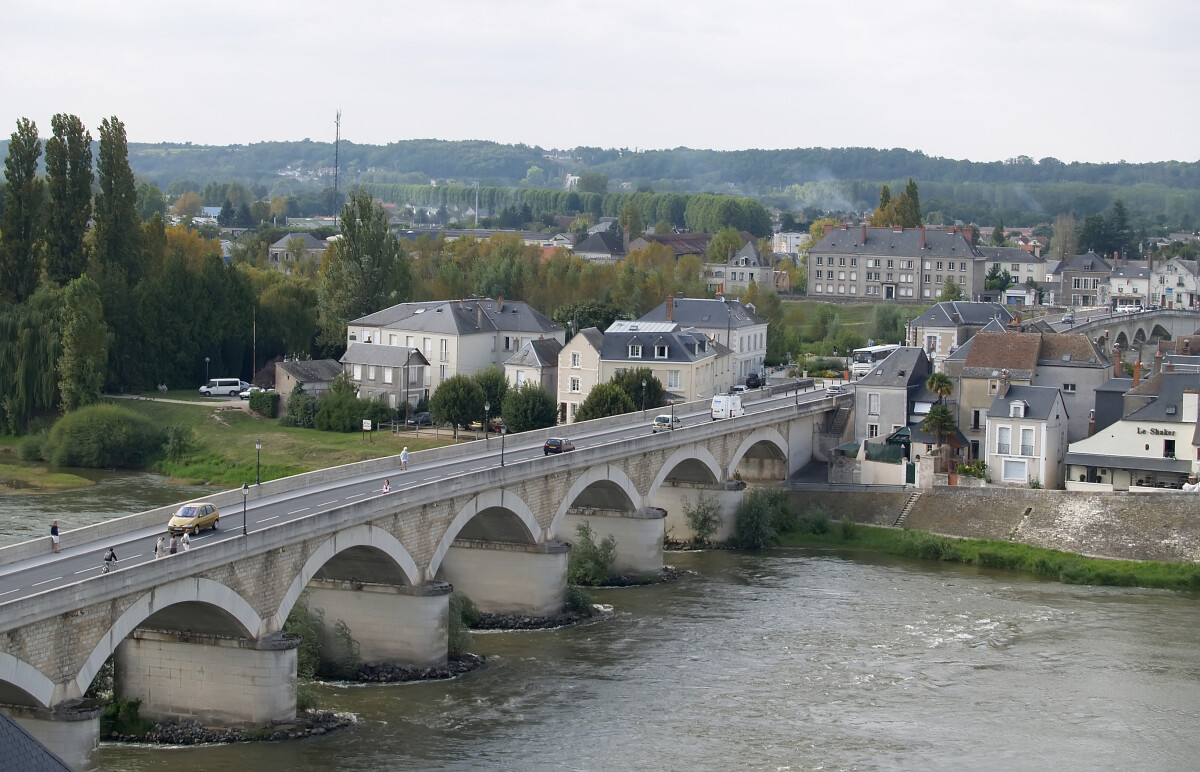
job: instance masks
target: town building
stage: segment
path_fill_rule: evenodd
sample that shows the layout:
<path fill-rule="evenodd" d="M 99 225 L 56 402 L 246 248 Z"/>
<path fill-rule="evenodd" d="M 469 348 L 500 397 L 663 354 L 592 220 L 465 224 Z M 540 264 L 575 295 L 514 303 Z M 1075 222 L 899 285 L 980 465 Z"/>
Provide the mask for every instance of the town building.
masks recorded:
<path fill-rule="evenodd" d="M 1000 384 L 986 418 L 986 461 L 990 479 L 994 484 L 1027 487 L 1039 485 L 1045 488 L 1061 489 L 1063 485 L 1064 458 L 1067 446 L 1067 411 L 1057 388 L 1013 385 L 1002 375 Z"/>
<path fill-rule="evenodd" d="M 540 338 L 525 342 L 517 353 L 504 363 L 505 376 L 511 387 L 520 388 L 527 383 L 539 384 L 548 394 L 555 395 L 557 388 L 557 371 L 563 344 L 555 338 Z"/>
<path fill-rule="evenodd" d="M 937 371 L 943 371 L 942 362 L 978 332 L 991 323 L 998 324 L 1001 330 L 1016 319 L 1015 315 L 1002 304 L 959 301 L 945 301 L 937 303 L 907 324 L 907 345 L 925 348 Z"/>
<path fill-rule="evenodd" d="M 327 242 L 317 239 L 308 232 L 302 233 L 289 233 L 269 246 L 268 251 L 268 267 L 289 274 L 298 269 L 307 262 L 315 260 L 319 265 L 328 246 Z"/>
<path fill-rule="evenodd" d="M 1114 266 L 1108 278 L 1108 286 L 1107 293 L 1116 310 L 1123 310 L 1139 306 L 1146 309 L 1151 303 L 1151 277 L 1149 268 L 1130 264 Z"/>
<path fill-rule="evenodd" d="M 1001 271 L 1007 271 L 1016 283 L 1036 282 L 1039 286 L 1046 282 L 1046 260 L 1020 247 L 996 247 L 980 246 L 976 249 L 983 255 L 985 262 L 985 276 L 997 268 Z"/>
<path fill-rule="evenodd" d="M 1200 265 L 1197 261 L 1180 258 L 1173 258 L 1164 262 L 1157 263 L 1151 268 L 1149 285 L 1150 305 L 1173 309 L 1195 309 L 1200 306 Z"/>
<path fill-rule="evenodd" d="M 1109 278 L 1112 271 L 1112 264 L 1094 252 L 1090 251 L 1081 255 L 1066 256 L 1054 270 L 1061 283 L 1061 301 L 1073 307 L 1092 307 L 1109 305 Z"/>
<path fill-rule="evenodd" d="M 914 422 L 919 423 L 936 397 L 930 397 L 925 385 L 932 371 L 931 364 L 923 349 L 916 347 L 901 347 L 894 351 L 867 374 L 855 382 L 855 438 L 871 440 L 888 436 Z"/>
<path fill-rule="evenodd" d="M 357 342 L 349 345 L 340 362 L 356 388 L 358 398 L 380 400 L 394 409 L 403 404 L 414 406 L 430 394 L 426 389 L 428 360 L 417 348 Z"/>
<path fill-rule="evenodd" d="M 574 253 L 580 257 L 591 262 L 602 264 L 609 264 L 618 262 L 624 259 L 626 252 L 621 235 L 616 232 L 611 232 L 606 230 L 590 234 L 573 248 Z"/>
<path fill-rule="evenodd" d="M 280 395 L 279 408 L 280 413 L 286 411 L 288 400 L 298 386 L 302 393 L 319 396 L 327 392 L 333 381 L 343 370 L 342 366 L 338 361 L 330 359 L 318 360 L 286 360 L 275 363 L 275 390 Z"/>
<path fill-rule="evenodd" d="M 748 241 L 736 252 L 723 262 L 706 262 L 703 267 L 703 278 L 709 291 L 718 294 L 734 294 L 747 291 L 752 285 L 771 289 L 775 287 L 773 261 L 770 254 L 764 255 L 757 247 L 755 241 Z"/>
<path fill-rule="evenodd" d="M 767 322 L 755 315 L 753 307 L 729 298 L 704 299 L 698 298 L 669 298 L 639 318 L 638 322 L 672 322 L 684 328 L 693 328 L 705 334 L 712 341 L 722 343 L 733 355 L 726 361 L 732 369 L 730 377 L 733 383 L 740 383 L 751 373 L 762 372 L 766 354 Z"/>

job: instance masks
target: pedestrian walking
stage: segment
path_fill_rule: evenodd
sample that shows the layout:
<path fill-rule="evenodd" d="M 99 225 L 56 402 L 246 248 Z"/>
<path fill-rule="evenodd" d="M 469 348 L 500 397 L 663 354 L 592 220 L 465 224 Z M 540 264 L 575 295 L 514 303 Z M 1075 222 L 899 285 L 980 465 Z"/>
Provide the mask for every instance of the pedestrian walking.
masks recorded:
<path fill-rule="evenodd" d="M 57 554 L 60 550 L 60 538 L 58 521 L 56 519 L 52 524 L 50 531 L 53 552 Z"/>
<path fill-rule="evenodd" d="M 391 488 L 389 479 L 385 479 L 382 490 L 383 493 L 390 493 Z"/>
<path fill-rule="evenodd" d="M 102 571 L 103 573 L 107 573 L 113 569 L 117 562 L 117 558 L 114 547 L 110 547 L 103 559 L 104 563 Z"/>
<path fill-rule="evenodd" d="M 175 554 L 178 552 L 179 544 L 179 540 L 178 536 L 173 534 L 171 537 L 169 544 L 169 554 Z"/>
<path fill-rule="evenodd" d="M 188 533 L 184 531 L 181 541 L 182 548 L 184 552 L 189 551 L 191 541 Z"/>
<path fill-rule="evenodd" d="M 164 537 L 160 536 L 157 541 L 154 551 L 155 559 L 161 558 L 166 554 L 165 549 L 165 541 Z"/>
<path fill-rule="evenodd" d="M 402 471 L 407 470 L 408 466 L 409 454 L 407 446 L 402 449 L 400 456 L 400 467 Z"/>

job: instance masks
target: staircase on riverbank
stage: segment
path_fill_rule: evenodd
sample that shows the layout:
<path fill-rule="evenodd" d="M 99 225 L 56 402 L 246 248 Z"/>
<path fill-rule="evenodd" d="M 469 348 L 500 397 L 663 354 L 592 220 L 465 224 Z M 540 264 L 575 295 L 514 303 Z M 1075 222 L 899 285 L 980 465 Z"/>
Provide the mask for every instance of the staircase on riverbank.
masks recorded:
<path fill-rule="evenodd" d="M 921 496 L 923 491 L 914 491 L 910 496 L 894 522 L 893 526 L 897 528 L 903 528 L 910 513 Z"/>

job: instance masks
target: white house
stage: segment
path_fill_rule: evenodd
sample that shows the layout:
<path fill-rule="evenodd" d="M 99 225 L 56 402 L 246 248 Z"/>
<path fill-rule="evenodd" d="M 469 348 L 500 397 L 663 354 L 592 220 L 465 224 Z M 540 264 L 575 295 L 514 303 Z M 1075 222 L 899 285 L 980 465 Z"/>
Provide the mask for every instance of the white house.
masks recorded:
<path fill-rule="evenodd" d="M 733 353 L 728 363 L 732 367 L 731 382 L 742 382 L 749 373 L 762 371 L 766 350 L 767 322 L 755 315 L 754 308 L 735 300 L 725 299 L 670 298 L 642 316 L 638 322 L 672 322 L 683 328 L 693 328 L 705 334 L 712 341 L 721 343 Z"/>
<path fill-rule="evenodd" d="M 1026 487 L 1036 482 L 1047 488 L 1061 488 L 1063 483 L 1064 458 L 1067 446 L 1067 412 L 1058 389 L 1049 387 L 1010 385 L 1004 378 L 986 418 L 986 459 L 992 483 Z"/>

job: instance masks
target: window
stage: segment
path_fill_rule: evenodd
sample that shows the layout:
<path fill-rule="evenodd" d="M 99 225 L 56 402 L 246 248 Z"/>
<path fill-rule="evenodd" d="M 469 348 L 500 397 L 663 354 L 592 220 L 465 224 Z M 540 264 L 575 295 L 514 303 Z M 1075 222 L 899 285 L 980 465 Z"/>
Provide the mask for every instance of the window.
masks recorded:
<path fill-rule="evenodd" d="M 837 277 L 838 281 L 845 281 L 846 274 L 847 273 L 843 271 L 839 271 Z"/>
<path fill-rule="evenodd" d="M 445 365 L 441 365 L 439 370 L 440 376 L 441 381 L 445 381 L 447 377 L 448 371 L 448 367 Z"/>
<path fill-rule="evenodd" d="M 879 424 L 867 424 L 867 435 L 868 439 L 878 437 L 879 433 Z"/>
<path fill-rule="evenodd" d="M 880 394 L 876 393 L 870 393 L 868 396 L 868 415 L 878 415 L 880 410 Z"/>
<path fill-rule="evenodd" d="M 1019 272 L 1020 268 L 1020 264 L 1011 264 L 1011 273 L 1015 273 Z"/>
<path fill-rule="evenodd" d="M 943 261 L 937 261 L 936 266 L 936 270 L 941 271 L 943 270 Z"/>
<path fill-rule="evenodd" d="M 819 265 L 823 265 L 823 257 L 817 255 L 816 260 L 816 265 L 821 266 Z"/>
<path fill-rule="evenodd" d="M 579 393 L 581 390 L 581 379 L 575 375 L 570 378 L 570 391 L 574 393 Z"/>
<path fill-rule="evenodd" d="M 374 365 L 368 365 L 368 379 L 375 380 L 376 376 L 375 369 L 376 369 Z"/>
<path fill-rule="evenodd" d="M 965 272 L 967 270 L 966 265 L 968 265 L 964 262 L 960 262 L 960 271 L 964 271 Z"/>
<path fill-rule="evenodd" d="M 1034 430 L 1030 427 L 1023 427 L 1021 430 L 1021 451 L 1020 455 L 1028 457 L 1034 456 Z"/>
<path fill-rule="evenodd" d="M 932 261 L 927 260 L 923 262 L 923 269 L 926 270 L 930 270 L 932 266 Z"/>
<path fill-rule="evenodd" d="M 630 344 L 628 348 L 628 354 L 630 358 L 641 358 L 642 354 L 642 346 L 639 344 Z"/>
<path fill-rule="evenodd" d="M 1164 458 L 1175 458 L 1176 446 L 1175 440 L 1164 440 L 1163 455 Z"/>
<path fill-rule="evenodd" d="M 667 358 L 668 354 L 668 346 L 663 344 L 655 344 L 654 355 L 656 359 L 663 359 Z"/>
<path fill-rule="evenodd" d="M 1027 464 L 1025 460 L 1004 459 L 1002 465 L 1002 480 L 1008 482 L 1025 482 L 1028 480 L 1027 469 Z"/>
<path fill-rule="evenodd" d="M 856 267 L 857 265 L 857 258 L 850 258 L 850 266 L 852 267 Z"/>
<path fill-rule="evenodd" d="M 856 281 L 857 279 L 857 272 L 855 271 L 851 271 L 849 275 L 850 281 Z"/>
<path fill-rule="evenodd" d="M 1021 401 L 1013 401 L 1010 405 L 1010 417 L 1019 418 L 1025 417 L 1025 403 Z"/>
<path fill-rule="evenodd" d="M 1064 383 L 1062 389 L 1063 392 L 1068 393 L 1075 393 L 1077 389 L 1076 388 L 1076 384 L 1070 383 Z"/>
<path fill-rule="evenodd" d="M 382 372 L 383 380 L 384 384 L 389 384 L 393 383 L 393 372 L 394 368 L 389 367 L 385 367 Z"/>
<path fill-rule="evenodd" d="M 414 336 L 406 336 L 406 340 L 405 345 L 410 348 L 414 347 Z"/>
<path fill-rule="evenodd" d="M 448 339 L 442 339 L 439 341 L 440 357 L 441 361 L 448 361 L 449 357 L 448 352 Z"/>
<path fill-rule="evenodd" d="M 1011 427 L 1004 426 L 998 428 L 997 435 L 997 440 L 996 453 L 999 455 L 1009 455 L 1011 450 Z"/>
<path fill-rule="evenodd" d="M 814 288 L 816 293 L 822 293 L 823 291 L 823 285 L 822 285 L 818 283 L 814 285 Z"/>
<path fill-rule="evenodd" d="M 431 338 L 425 337 L 427 338 L 423 338 L 423 352 L 426 358 L 428 359 L 432 358 L 432 347 Z"/>
<path fill-rule="evenodd" d="M 838 262 L 839 267 L 844 267 L 846 264 L 846 259 L 845 257 L 841 257 L 840 259 L 839 257 L 839 264 Z"/>
<path fill-rule="evenodd" d="M 974 409 L 972 412 L 971 430 L 979 431 L 983 426 L 983 409 Z"/>
<path fill-rule="evenodd" d="M 924 282 L 928 285 L 931 281 L 931 277 L 929 274 L 925 274 L 924 277 Z"/>
<path fill-rule="evenodd" d="M 961 285 L 965 285 L 965 281 L 966 277 L 964 276 L 960 276 L 957 282 Z"/>
<path fill-rule="evenodd" d="M 570 415 L 573 420 L 579 408 L 579 403 L 570 403 Z"/>
<path fill-rule="evenodd" d="M 680 370 L 669 370 L 667 376 L 667 388 L 679 388 L 680 384 Z"/>
<path fill-rule="evenodd" d="M 578 352 L 572 352 L 571 357 L 571 368 L 579 368 L 581 365 L 581 354 Z"/>
<path fill-rule="evenodd" d="M 397 345 L 397 335 L 389 333 L 389 341 L 388 345 L 394 346 Z"/>
<path fill-rule="evenodd" d="M 362 365 L 358 364 L 352 365 L 352 378 L 355 380 L 361 380 L 362 376 Z"/>

